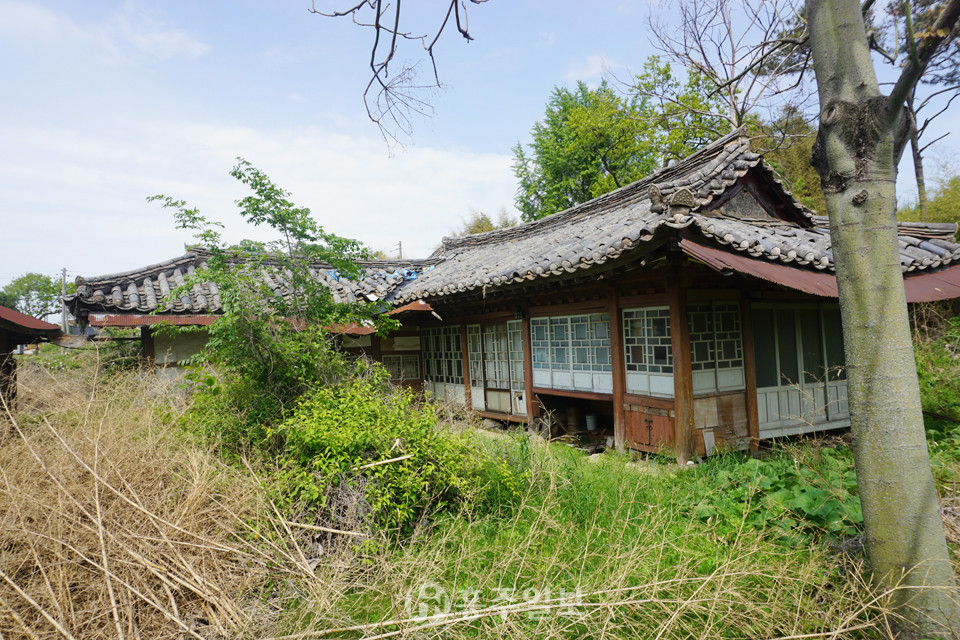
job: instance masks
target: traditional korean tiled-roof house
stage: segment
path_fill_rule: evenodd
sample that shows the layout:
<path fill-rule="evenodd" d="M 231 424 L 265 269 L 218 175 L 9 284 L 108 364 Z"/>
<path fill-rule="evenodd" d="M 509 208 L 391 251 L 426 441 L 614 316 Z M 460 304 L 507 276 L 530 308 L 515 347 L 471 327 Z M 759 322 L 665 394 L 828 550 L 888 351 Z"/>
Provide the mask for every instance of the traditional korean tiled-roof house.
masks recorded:
<path fill-rule="evenodd" d="M 13 356 L 14 349 L 20 345 L 56 340 L 61 334 L 60 327 L 0 305 L 0 421 L 6 416 L 7 409 L 14 410 L 17 389 L 16 368 L 16 361 Z"/>
<path fill-rule="evenodd" d="M 527 422 L 547 412 L 565 419 L 569 430 L 593 427 L 611 432 L 619 446 L 649 451 L 671 446 L 682 459 L 711 452 L 719 442 L 738 447 L 761 439 L 849 425 L 836 281 L 827 221 L 797 202 L 737 132 L 644 179 L 538 222 L 449 240 L 424 261 L 364 263 L 365 277 L 359 282 L 345 282 L 320 264 L 315 271 L 341 300 L 358 297 L 385 302 L 403 321 L 403 330 L 383 340 L 358 327 L 343 342 L 384 362 L 397 380 L 421 385 L 436 396 L 460 402 L 489 418 Z M 162 301 L 184 274 L 202 266 L 203 254 L 189 253 L 176 261 L 125 274 L 78 281 L 78 293 L 68 301 L 74 314 L 95 323 L 145 326 L 167 317 L 178 323 L 201 322 L 218 311 L 217 291 L 199 286 L 179 300 Z M 960 298 L 960 246 L 955 241 L 956 225 L 901 223 L 898 231 L 907 299 L 912 302 Z"/>

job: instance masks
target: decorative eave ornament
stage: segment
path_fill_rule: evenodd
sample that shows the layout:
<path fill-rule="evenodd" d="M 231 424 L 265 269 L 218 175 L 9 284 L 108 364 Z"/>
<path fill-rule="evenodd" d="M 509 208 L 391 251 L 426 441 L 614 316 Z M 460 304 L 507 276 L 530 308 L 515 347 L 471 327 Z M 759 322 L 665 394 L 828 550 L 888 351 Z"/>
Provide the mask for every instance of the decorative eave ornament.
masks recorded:
<path fill-rule="evenodd" d="M 676 228 L 682 228 L 688 226 L 693 222 L 693 218 L 690 214 L 692 209 L 696 206 L 696 200 L 692 190 L 685 188 L 681 188 L 672 195 L 670 199 L 669 210 L 669 218 L 664 222 L 669 226 Z"/>

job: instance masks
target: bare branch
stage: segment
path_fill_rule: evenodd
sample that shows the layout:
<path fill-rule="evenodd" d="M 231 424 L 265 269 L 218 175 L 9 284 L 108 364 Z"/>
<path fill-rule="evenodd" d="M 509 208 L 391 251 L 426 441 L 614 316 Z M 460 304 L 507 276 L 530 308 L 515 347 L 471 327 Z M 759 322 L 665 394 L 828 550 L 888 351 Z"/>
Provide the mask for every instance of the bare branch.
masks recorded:
<path fill-rule="evenodd" d="M 369 119 L 378 126 L 385 141 L 400 143 L 400 136 L 409 138 L 412 134 L 411 116 L 427 117 L 432 114 L 430 100 L 441 85 L 434 52 L 435 46 L 450 23 L 450 15 L 454 16 L 453 24 L 461 36 L 468 41 L 473 39 L 468 30 L 466 0 L 450 0 L 443 20 L 435 33 L 417 34 L 401 29 L 403 16 L 400 0 L 391 5 L 388 0 L 364 0 L 336 10 L 323 10 L 316 8 L 317 0 L 313 0 L 309 13 L 335 18 L 350 17 L 354 24 L 374 30 L 368 66 L 371 76 L 362 95 Z M 418 40 L 430 61 L 433 72 L 433 81 L 426 84 L 417 82 L 418 63 L 404 60 L 401 70 L 391 76 L 391 65 L 397 58 L 401 41 Z M 488 0 L 468 0 L 473 4 L 482 4 Z"/>
<path fill-rule="evenodd" d="M 940 46 L 950 35 L 960 18 L 960 0 L 949 0 L 930 29 L 926 31 L 923 43 L 917 52 L 905 66 L 890 96 L 888 115 L 888 122 L 892 123 L 898 120 L 907 96 L 916 85 L 930 61 L 937 52 Z"/>

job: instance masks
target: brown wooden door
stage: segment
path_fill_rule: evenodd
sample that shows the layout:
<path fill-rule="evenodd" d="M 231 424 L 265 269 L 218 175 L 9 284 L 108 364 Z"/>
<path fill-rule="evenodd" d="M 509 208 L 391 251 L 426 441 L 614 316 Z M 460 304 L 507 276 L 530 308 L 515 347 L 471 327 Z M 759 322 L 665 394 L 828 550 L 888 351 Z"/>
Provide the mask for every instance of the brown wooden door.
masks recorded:
<path fill-rule="evenodd" d="M 626 447 L 647 451 L 658 452 L 661 448 L 671 446 L 674 441 L 674 409 L 658 406 L 628 402 L 624 406 Z"/>

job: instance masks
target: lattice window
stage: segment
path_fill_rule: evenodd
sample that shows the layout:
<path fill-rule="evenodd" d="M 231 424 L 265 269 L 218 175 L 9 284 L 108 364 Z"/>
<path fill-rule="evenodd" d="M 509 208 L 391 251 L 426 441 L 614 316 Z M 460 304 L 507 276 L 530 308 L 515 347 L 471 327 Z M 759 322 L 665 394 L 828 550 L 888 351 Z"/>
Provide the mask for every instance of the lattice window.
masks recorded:
<path fill-rule="evenodd" d="M 550 354 L 549 323 L 550 318 L 534 318 L 530 320 L 531 328 L 531 341 L 533 361 L 532 364 L 534 369 L 549 369 L 551 361 Z"/>
<path fill-rule="evenodd" d="M 507 323 L 509 350 L 511 388 L 515 390 L 524 390 L 524 364 L 523 341 L 523 322 L 520 320 L 514 320 Z"/>
<path fill-rule="evenodd" d="M 483 347 L 485 382 L 486 388 L 501 389 L 510 389 L 508 336 L 506 324 L 485 325 L 482 330 L 483 336 Z"/>
<path fill-rule="evenodd" d="M 739 301 L 713 301 L 688 304 L 687 310 L 688 325 L 690 330 L 691 356 L 694 390 L 697 394 L 743 389 L 744 385 L 742 336 Z"/>
<path fill-rule="evenodd" d="M 443 327 L 427 328 L 423 329 L 421 342 L 424 364 L 424 379 L 433 382 L 460 385 L 464 384 L 463 375 L 462 347 L 460 327 L 456 325 Z M 384 356 L 385 363 L 388 356 Z"/>
<path fill-rule="evenodd" d="M 628 309 L 623 312 L 624 345 L 627 371 L 664 374 L 672 374 L 673 370 L 670 316 L 669 307 L 651 307 L 639 309 Z"/>
<path fill-rule="evenodd" d="M 483 376 L 482 339 L 480 325 L 467 325 L 467 331 L 468 353 L 471 386 L 480 388 L 484 387 Z"/>
<path fill-rule="evenodd" d="M 531 319 L 531 344 L 533 356 L 534 386 L 609 392 L 612 388 L 612 363 L 609 314 L 596 313 L 571 316 L 558 316 Z"/>
<path fill-rule="evenodd" d="M 610 326 L 608 314 L 592 314 L 580 316 L 569 317 L 571 338 L 572 366 L 574 371 L 612 371 L 610 339 Z"/>
<path fill-rule="evenodd" d="M 391 355 L 383 355 L 382 360 L 385 367 L 390 373 L 391 380 L 420 380 L 419 354 L 393 354 Z"/>

